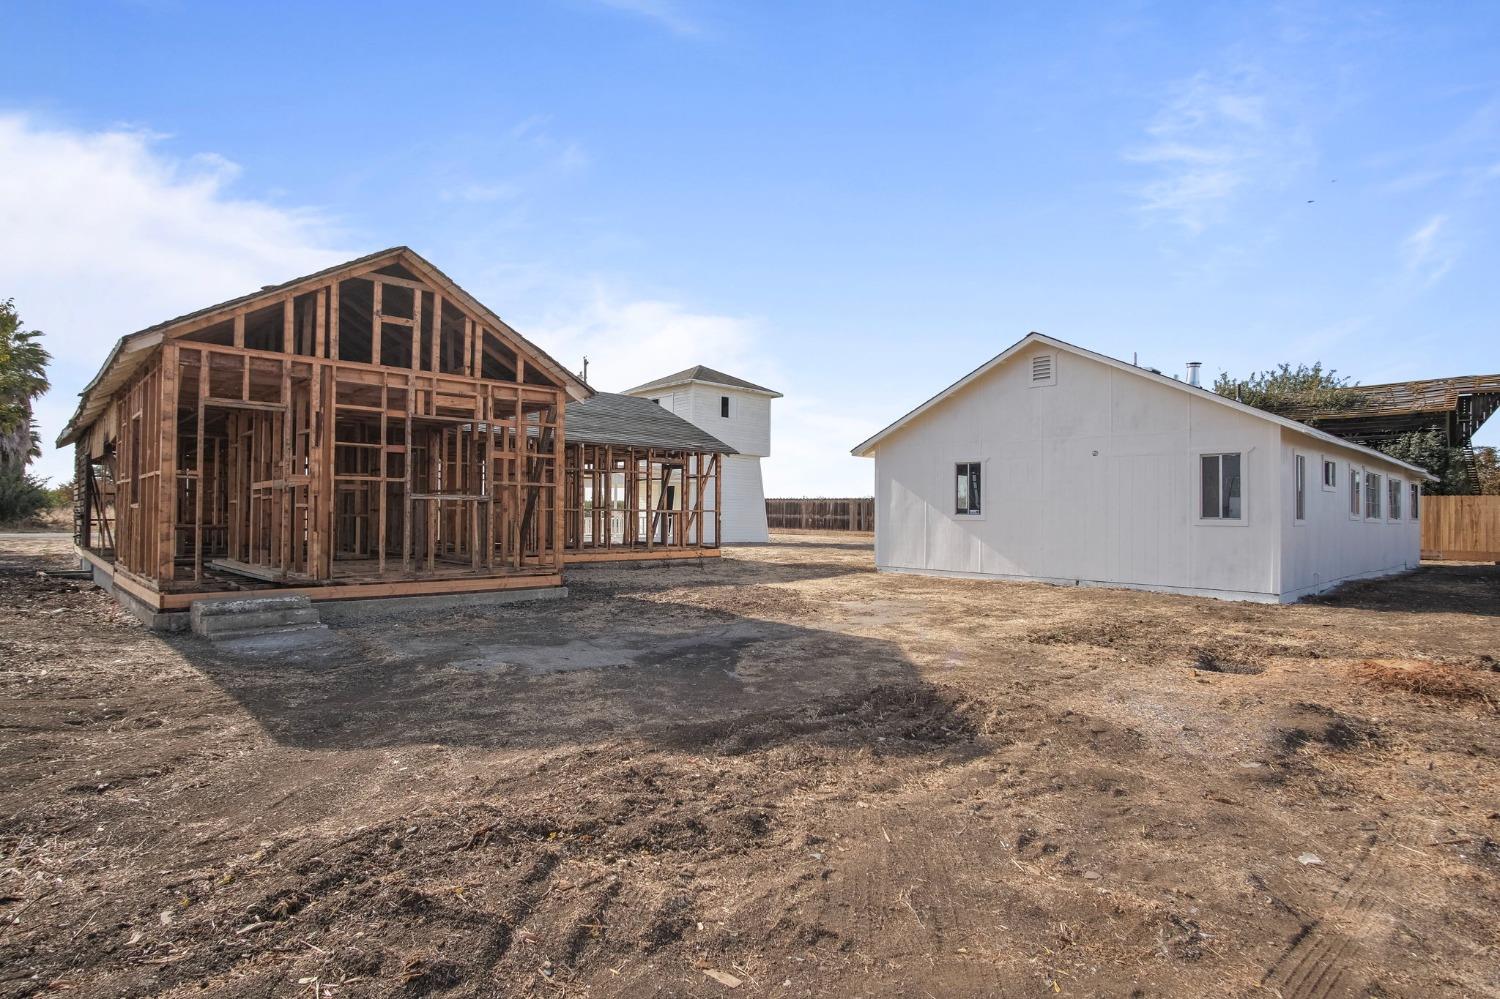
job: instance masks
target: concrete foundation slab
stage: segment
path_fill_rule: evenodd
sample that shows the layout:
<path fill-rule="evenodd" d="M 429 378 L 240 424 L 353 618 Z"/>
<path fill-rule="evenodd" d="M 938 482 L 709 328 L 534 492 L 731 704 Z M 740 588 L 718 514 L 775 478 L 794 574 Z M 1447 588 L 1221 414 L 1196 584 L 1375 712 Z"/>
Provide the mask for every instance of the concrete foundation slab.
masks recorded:
<path fill-rule="evenodd" d="M 436 611 L 488 607 L 521 602 L 564 599 L 568 594 L 568 587 L 549 586 L 476 593 L 335 601 L 320 604 L 318 609 L 324 622 L 337 625 L 356 624 L 369 615 L 385 618 L 403 616 L 421 616 Z"/>

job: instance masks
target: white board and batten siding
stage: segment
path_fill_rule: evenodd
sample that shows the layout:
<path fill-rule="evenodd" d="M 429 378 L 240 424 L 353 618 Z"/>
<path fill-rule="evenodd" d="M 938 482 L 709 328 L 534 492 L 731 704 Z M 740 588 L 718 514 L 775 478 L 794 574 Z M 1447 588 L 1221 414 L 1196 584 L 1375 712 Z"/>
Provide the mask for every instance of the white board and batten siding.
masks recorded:
<path fill-rule="evenodd" d="M 1420 486 L 1420 477 L 1398 464 L 1373 459 L 1361 449 L 1342 447 L 1293 431 L 1284 431 L 1281 450 L 1282 472 L 1291 499 L 1285 504 L 1285 516 L 1281 519 L 1282 595 L 1285 600 L 1315 593 L 1343 581 L 1416 567 L 1420 560 L 1420 497 L 1413 497 L 1413 485 Z M 1298 456 L 1302 456 L 1306 479 L 1302 515 L 1299 520 L 1295 495 Z M 1378 508 L 1370 510 L 1365 482 L 1370 474 L 1378 475 Z M 1332 462 L 1332 485 L 1323 486 L 1323 461 Z M 1391 484 L 1395 483 L 1399 509 L 1391 508 Z M 1359 488 L 1351 492 L 1351 477 Z"/>
<path fill-rule="evenodd" d="M 727 388 L 698 384 L 694 384 L 656 393 L 644 393 L 675 414 L 709 432 L 732 447 L 742 455 L 764 457 L 770 455 L 771 401 L 768 397 Z M 722 397 L 730 398 L 730 416 L 722 417 Z"/>
<path fill-rule="evenodd" d="M 629 393 L 657 400 L 661 405 L 734 448 L 739 453 L 725 456 L 723 475 L 723 540 L 727 543 L 765 543 L 769 538 L 760 458 L 770 455 L 771 445 L 771 401 L 780 395 L 765 389 L 750 390 L 701 380 L 689 380 L 675 385 L 643 386 Z M 726 397 L 729 401 L 727 417 L 723 411 Z"/>
<path fill-rule="evenodd" d="M 1196 389 L 1034 334 L 965 380 L 854 451 L 875 457 L 876 563 L 883 570 L 1153 589 L 1225 598 L 1270 601 L 1290 600 L 1349 579 L 1414 568 L 1419 559 L 1419 522 L 1406 516 L 1413 471 L 1368 451 L 1289 430 L 1281 422 Z M 1352 463 L 1403 482 L 1403 520 L 1351 520 L 1346 492 L 1323 492 L 1312 460 L 1304 520 L 1293 522 L 1293 455 L 1306 444 L 1312 456 L 1337 453 L 1342 469 Z M 1238 453 L 1241 464 L 1241 517 L 1209 520 L 1200 515 L 1202 457 Z M 979 514 L 957 513 L 957 464 L 976 462 L 982 466 Z"/>

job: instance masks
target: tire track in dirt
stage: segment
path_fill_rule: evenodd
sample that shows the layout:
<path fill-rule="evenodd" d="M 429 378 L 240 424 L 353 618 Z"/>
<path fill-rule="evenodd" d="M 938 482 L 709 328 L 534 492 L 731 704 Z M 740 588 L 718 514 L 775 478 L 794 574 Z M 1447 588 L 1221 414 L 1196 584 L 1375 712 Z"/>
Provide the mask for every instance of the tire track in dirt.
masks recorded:
<path fill-rule="evenodd" d="M 1376 927 L 1380 914 L 1376 906 L 1376 886 L 1382 883 L 1387 872 L 1383 854 L 1372 845 L 1360 858 L 1336 892 L 1326 914 L 1306 924 L 1260 981 L 1261 985 L 1273 991 L 1283 999 L 1342 999 L 1362 994 L 1353 959 L 1361 947 L 1361 943 Z"/>
<path fill-rule="evenodd" d="M 975 947 L 973 922 L 962 901 L 966 896 L 952 874 L 963 866 L 933 830 L 934 815 L 910 817 L 904 809 L 871 811 L 867 828 L 874 831 L 859 848 L 836 861 L 836 874 L 823 886 L 820 925 L 834 928 L 852 952 L 861 953 L 861 940 L 879 938 L 882 948 L 894 948 L 911 986 L 930 973 L 933 959 L 943 963 L 942 994 L 989 994 L 997 984 L 993 967 L 961 957 L 959 948 Z M 890 967 L 870 970 L 883 977 L 893 974 Z M 851 980 L 850 991 L 862 994 Z M 932 994 L 913 989 L 912 995 Z"/>

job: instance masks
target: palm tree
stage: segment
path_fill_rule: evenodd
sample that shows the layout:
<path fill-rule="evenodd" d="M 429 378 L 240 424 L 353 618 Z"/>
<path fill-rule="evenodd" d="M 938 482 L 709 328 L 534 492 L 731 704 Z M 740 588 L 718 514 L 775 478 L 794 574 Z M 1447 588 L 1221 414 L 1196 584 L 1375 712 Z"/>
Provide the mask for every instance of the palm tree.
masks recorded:
<path fill-rule="evenodd" d="M 32 401 L 51 387 L 45 374 L 50 355 L 41 345 L 41 332 L 34 330 L 23 330 L 12 299 L 0 302 L 0 471 L 21 470 L 33 458 L 40 455 L 39 439 L 32 413 Z"/>

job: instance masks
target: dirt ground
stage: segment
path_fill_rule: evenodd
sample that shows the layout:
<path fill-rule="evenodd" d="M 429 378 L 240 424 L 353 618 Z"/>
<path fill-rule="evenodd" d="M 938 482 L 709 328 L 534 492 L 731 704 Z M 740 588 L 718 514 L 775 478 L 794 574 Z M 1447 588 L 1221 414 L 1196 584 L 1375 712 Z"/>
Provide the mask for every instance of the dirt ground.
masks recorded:
<path fill-rule="evenodd" d="M 1154 594 L 875 574 L 868 543 L 803 535 L 733 551 L 712 566 L 589 568 L 572 573 L 567 601 L 339 623 L 321 638 L 241 647 L 146 633 L 89 584 L 38 574 L 70 563 L 60 539 L 0 538 L 0 996 L 535 996 L 1498 996 L 1500 983 L 1500 568 L 1438 566 L 1294 607 L 1253 606 Z"/>

